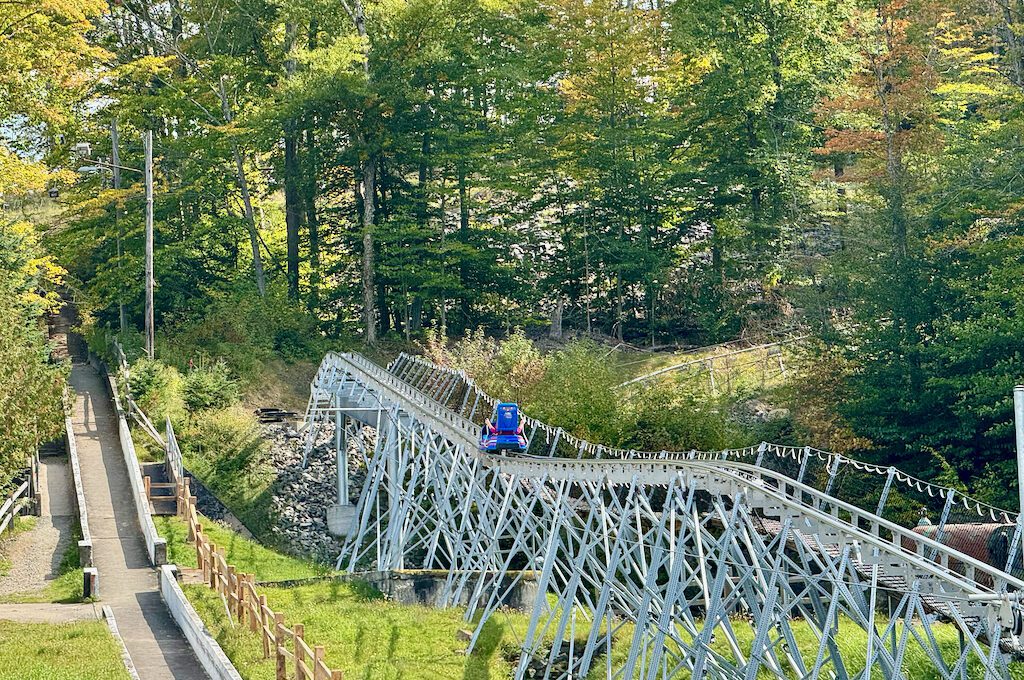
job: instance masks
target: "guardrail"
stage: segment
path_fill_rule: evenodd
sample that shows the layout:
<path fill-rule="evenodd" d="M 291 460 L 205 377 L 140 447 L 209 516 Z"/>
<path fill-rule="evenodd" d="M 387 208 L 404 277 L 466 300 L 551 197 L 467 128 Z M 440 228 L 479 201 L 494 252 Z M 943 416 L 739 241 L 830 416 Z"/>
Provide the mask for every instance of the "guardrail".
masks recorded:
<path fill-rule="evenodd" d="M 183 477 L 178 486 L 177 496 L 179 513 L 188 523 L 188 539 L 195 544 L 198 569 L 202 571 L 203 582 L 224 599 L 229 617 L 234 618 L 233 625 L 246 626 L 261 638 L 263 659 L 275 658 L 276 680 L 341 680 L 343 673 L 327 666 L 325 659 L 325 648 L 319 645 L 311 647 L 304 639 L 304 624 L 295 624 L 289 629 L 285 624 L 284 615 L 271 609 L 267 604 L 266 596 L 257 592 L 255 575 L 242 573 L 227 562 L 224 550 L 206 537 L 199 521 L 195 495 L 191 495 L 189 480 Z M 168 429 L 168 441 L 173 430 Z"/>

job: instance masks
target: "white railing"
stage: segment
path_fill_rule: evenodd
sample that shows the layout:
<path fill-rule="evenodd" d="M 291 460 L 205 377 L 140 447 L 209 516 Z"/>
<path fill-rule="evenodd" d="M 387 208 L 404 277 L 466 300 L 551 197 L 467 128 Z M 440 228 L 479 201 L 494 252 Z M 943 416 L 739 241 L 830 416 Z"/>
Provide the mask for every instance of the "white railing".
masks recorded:
<path fill-rule="evenodd" d="M 999 508 L 967 495 L 956 489 L 932 483 L 909 474 L 895 467 L 874 464 L 844 455 L 810 447 L 787 446 L 765 442 L 755 446 L 717 451 L 638 451 L 600 445 L 576 437 L 560 428 L 548 425 L 521 412 L 525 431 L 534 437 L 541 436 L 552 456 L 562 444 L 562 450 L 569 449 L 578 458 L 596 458 L 693 459 L 736 459 L 762 463 L 768 455 L 780 460 L 790 459 L 794 468 L 805 470 L 811 460 L 824 470 L 828 478 L 824 485 L 829 486 L 846 469 L 875 476 L 880 489 L 896 486 L 928 498 L 953 499 L 953 507 L 962 507 L 980 520 L 1011 525 L 1017 523 L 1019 513 Z M 485 392 L 463 371 L 434 364 L 420 357 L 402 353 L 387 370 L 415 388 L 443 388 L 445 384 L 435 379 L 434 374 L 441 373 L 461 382 L 469 398 L 463 400 L 462 411 L 473 403 L 484 403 L 489 411 L 499 401 Z M 885 491 L 879 505 L 871 509 L 878 513 L 884 510 Z M 434 399 L 434 395 L 426 392 L 427 398 Z M 531 453 L 539 448 L 531 444 Z M 473 415 L 482 413 L 477 409 Z"/>

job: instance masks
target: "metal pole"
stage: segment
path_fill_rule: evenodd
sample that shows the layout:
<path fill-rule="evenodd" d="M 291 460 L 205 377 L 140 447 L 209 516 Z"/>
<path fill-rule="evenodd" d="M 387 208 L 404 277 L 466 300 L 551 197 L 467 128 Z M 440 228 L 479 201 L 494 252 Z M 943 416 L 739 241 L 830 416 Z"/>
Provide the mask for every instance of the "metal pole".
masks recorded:
<path fill-rule="evenodd" d="M 1019 385 L 1014 388 L 1014 410 L 1016 441 L 1016 452 L 1018 476 L 1019 506 L 1021 513 L 1024 514 L 1024 385 Z"/>
<path fill-rule="evenodd" d="M 112 152 L 111 156 L 113 179 L 113 187 L 116 191 L 121 189 L 121 179 L 119 151 L 119 139 L 116 119 L 112 119 L 111 124 L 111 132 Z M 121 273 L 123 252 L 123 227 L 119 219 L 119 204 L 115 201 L 115 224 L 118 233 L 117 238 L 118 272 Z M 118 288 L 118 298 L 120 333 L 125 333 L 127 326 L 126 313 L 123 298 L 123 281 L 119 281 Z"/>
<path fill-rule="evenodd" d="M 335 432 L 335 445 L 337 457 L 337 504 L 343 506 L 349 505 L 348 475 L 347 464 L 347 448 L 346 425 L 347 417 L 339 411 L 336 415 Z"/>
<path fill-rule="evenodd" d="M 146 237 L 145 270 L 146 286 L 146 308 L 145 313 L 146 351 L 148 358 L 153 359 L 155 354 L 154 296 L 154 283 L 153 260 L 154 239 L 153 226 L 153 186 L 152 131 L 147 131 L 144 136 L 145 157 L 146 223 L 145 227 Z"/>

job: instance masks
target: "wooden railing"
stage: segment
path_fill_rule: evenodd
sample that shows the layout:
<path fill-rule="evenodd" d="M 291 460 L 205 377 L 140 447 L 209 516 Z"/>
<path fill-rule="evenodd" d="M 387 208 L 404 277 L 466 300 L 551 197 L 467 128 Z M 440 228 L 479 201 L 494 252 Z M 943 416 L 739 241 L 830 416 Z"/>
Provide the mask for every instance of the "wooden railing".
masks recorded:
<path fill-rule="evenodd" d="M 189 477 L 184 477 L 177 487 L 177 505 L 179 514 L 188 524 L 188 540 L 195 545 L 198 566 L 205 584 L 223 598 L 233 625 L 246 626 L 261 637 L 263 659 L 276 658 L 276 680 L 341 680 L 344 672 L 330 669 L 326 664 L 324 647 L 318 645 L 311 648 L 304 638 L 304 625 L 298 622 L 287 628 L 283 613 L 274 612 L 267 604 L 266 596 L 257 593 L 254 575 L 241 573 L 227 562 L 224 549 L 218 546 L 203 533 L 197 509 L 196 497 L 191 494 Z"/>
<path fill-rule="evenodd" d="M 31 499 L 29 495 L 30 483 L 26 481 L 16 488 L 14 492 L 0 505 L 0 537 L 7 528 L 9 527 L 12 534 L 14 529 L 14 521 L 24 507 L 29 503 Z"/>

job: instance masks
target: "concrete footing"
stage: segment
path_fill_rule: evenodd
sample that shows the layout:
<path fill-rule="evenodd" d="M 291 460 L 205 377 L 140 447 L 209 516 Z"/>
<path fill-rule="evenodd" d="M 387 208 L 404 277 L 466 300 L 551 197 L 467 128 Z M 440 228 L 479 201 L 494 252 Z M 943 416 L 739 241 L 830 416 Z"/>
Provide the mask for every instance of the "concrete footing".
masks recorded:
<path fill-rule="evenodd" d="M 359 576 L 375 587 L 389 599 L 404 605 L 423 605 L 437 607 L 442 605 L 441 599 L 445 591 L 445 584 L 450 574 L 445 571 L 421 570 L 400 570 L 387 572 L 374 572 Z M 490 597 L 493 588 L 497 587 L 501 592 L 508 591 L 502 603 L 506 607 L 522 610 L 532 608 L 538 594 L 538 572 L 528 571 L 526 572 L 508 572 L 497 584 L 490 584 L 483 594 L 485 600 Z M 457 606 L 465 606 L 476 587 L 480 574 L 474 573 L 463 590 L 459 602 L 452 603 Z M 512 581 L 521 576 L 520 580 L 509 590 Z"/>
<path fill-rule="evenodd" d="M 347 536 L 352 529 L 356 518 L 356 507 L 353 505 L 347 505 L 333 504 L 327 508 L 326 513 L 327 524 L 329 533 L 334 536 Z"/>

